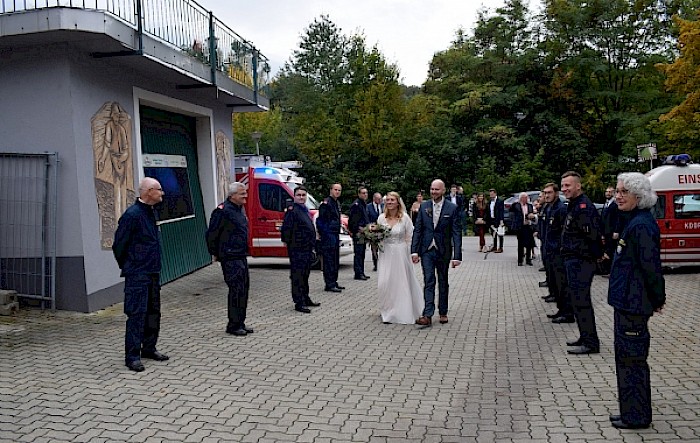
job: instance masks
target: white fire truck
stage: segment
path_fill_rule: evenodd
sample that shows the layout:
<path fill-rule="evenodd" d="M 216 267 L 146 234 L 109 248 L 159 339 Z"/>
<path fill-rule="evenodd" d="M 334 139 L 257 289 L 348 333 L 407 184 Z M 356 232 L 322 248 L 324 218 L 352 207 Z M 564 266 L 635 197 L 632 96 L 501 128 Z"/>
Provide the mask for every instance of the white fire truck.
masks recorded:
<path fill-rule="evenodd" d="M 661 233 L 661 256 L 662 262 L 665 266 L 700 265 L 700 164 L 693 164 L 689 155 L 682 154 L 667 157 L 662 166 L 653 169 L 645 174 L 649 177 L 653 190 L 658 194 L 658 200 L 656 205 L 652 210 L 657 220 Z"/>

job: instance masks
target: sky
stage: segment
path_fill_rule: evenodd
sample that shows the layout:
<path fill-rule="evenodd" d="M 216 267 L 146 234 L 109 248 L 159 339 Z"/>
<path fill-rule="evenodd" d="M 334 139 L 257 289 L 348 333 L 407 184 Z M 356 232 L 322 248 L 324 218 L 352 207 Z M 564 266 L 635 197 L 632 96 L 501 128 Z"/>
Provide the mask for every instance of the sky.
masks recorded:
<path fill-rule="evenodd" d="M 426 80 L 429 63 L 436 52 L 448 49 L 455 36 L 456 31 L 461 27 L 471 34 L 477 15 L 477 11 L 486 5 L 491 12 L 504 4 L 502 0 L 249 0 L 198 0 L 199 4 L 245 39 L 253 43 L 270 61 L 273 77 L 298 47 L 301 36 L 312 22 L 323 14 L 328 15 L 344 35 L 364 34 L 368 49 L 376 45 L 388 62 L 398 64 L 402 84 L 419 86 Z"/>

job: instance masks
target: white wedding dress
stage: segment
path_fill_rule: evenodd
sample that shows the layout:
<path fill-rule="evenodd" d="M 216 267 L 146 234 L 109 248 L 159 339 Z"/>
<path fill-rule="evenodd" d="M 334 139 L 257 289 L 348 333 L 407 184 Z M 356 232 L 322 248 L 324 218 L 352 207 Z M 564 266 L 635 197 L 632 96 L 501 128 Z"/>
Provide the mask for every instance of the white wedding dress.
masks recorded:
<path fill-rule="evenodd" d="M 416 319 L 420 317 L 424 308 L 423 292 L 418 282 L 410 255 L 410 248 L 413 231 L 413 225 L 409 215 L 405 211 L 402 219 L 392 227 L 389 236 L 384 239 L 383 250 L 379 252 L 378 261 L 378 282 L 380 310 L 383 322 L 405 324 L 414 324 Z M 390 227 L 383 213 L 378 219 L 377 223 L 385 226 Z"/>

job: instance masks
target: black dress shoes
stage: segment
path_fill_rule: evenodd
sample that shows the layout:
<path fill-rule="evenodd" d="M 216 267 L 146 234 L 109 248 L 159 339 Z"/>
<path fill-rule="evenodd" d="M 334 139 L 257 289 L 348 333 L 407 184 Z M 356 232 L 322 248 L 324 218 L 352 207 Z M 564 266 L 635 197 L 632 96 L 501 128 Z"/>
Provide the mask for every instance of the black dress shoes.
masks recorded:
<path fill-rule="evenodd" d="M 544 302 L 551 303 L 556 302 L 556 297 L 554 296 L 548 296 L 542 300 L 546 301 Z"/>
<path fill-rule="evenodd" d="M 304 306 L 296 306 L 295 309 L 296 311 L 304 313 L 311 313 L 311 310 L 308 308 Z"/>
<path fill-rule="evenodd" d="M 142 352 L 140 357 L 144 358 L 159 361 L 165 361 L 169 360 L 169 356 L 166 355 L 158 351 L 155 351 L 151 352 Z"/>
<path fill-rule="evenodd" d="M 126 362 L 126 366 L 131 370 L 137 372 L 142 372 L 146 369 L 140 360 L 136 360 L 131 362 Z"/>
<path fill-rule="evenodd" d="M 571 323 L 575 323 L 575 318 L 572 316 L 560 316 L 552 319 L 552 323 L 559 324 Z"/>
<path fill-rule="evenodd" d="M 229 334 L 236 336 L 245 336 L 249 333 L 243 328 L 238 328 L 240 329 L 232 330 L 227 330 L 226 332 Z"/>
<path fill-rule="evenodd" d="M 523 263 L 518 263 L 518 266 L 523 266 Z"/>
<path fill-rule="evenodd" d="M 553 314 L 547 314 L 547 318 L 553 319 L 554 318 L 560 317 L 563 315 L 559 312 L 557 312 Z"/>
<path fill-rule="evenodd" d="M 356 276 L 355 275 L 354 280 L 360 280 L 365 281 L 363 280 L 367 280 L 371 277 L 364 275 L 359 275 L 361 276 Z"/>
<path fill-rule="evenodd" d="M 343 286 L 341 286 L 336 284 L 336 286 L 335 287 L 340 290 L 342 290 L 347 289 Z"/>
<path fill-rule="evenodd" d="M 544 287 L 548 287 L 548 285 L 547 281 L 541 281 L 543 282 L 539 282 L 538 285 L 540 288 Z"/>
<path fill-rule="evenodd" d="M 545 267 L 541 267 L 537 270 L 540 272 L 544 272 L 546 271 Z"/>
<path fill-rule="evenodd" d="M 339 293 L 342 292 L 341 289 L 334 287 L 330 288 L 326 287 L 325 289 L 324 287 L 324 291 L 329 292 Z"/>
<path fill-rule="evenodd" d="M 322 304 L 314 302 L 309 299 L 305 304 L 308 307 L 317 307 L 321 305 Z"/>
<path fill-rule="evenodd" d="M 650 424 L 633 424 L 627 423 L 621 420 L 613 420 L 615 421 L 611 421 L 612 426 L 618 429 L 633 429 L 631 430 L 640 429 L 646 429 L 650 427 Z"/>
<path fill-rule="evenodd" d="M 582 345 L 575 348 L 567 350 L 567 354 L 577 355 L 592 354 L 596 354 L 600 353 L 599 348 L 594 348 L 584 345 Z"/>
<path fill-rule="evenodd" d="M 610 414 L 609 419 L 611 422 L 616 421 L 621 421 L 621 415 L 611 415 Z"/>
<path fill-rule="evenodd" d="M 365 275 L 361 276 L 366 280 L 370 279 L 370 276 Z"/>
<path fill-rule="evenodd" d="M 567 341 L 566 344 L 568 346 L 581 346 L 581 344 L 582 344 L 580 339 L 576 339 L 578 340 L 571 341 Z"/>
<path fill-rule="evenodd" d="M 248 334 L 250 334 L 254 333 L 254 329 L 253 329 L 245 326 L 244 325 L 242 329 Z"/>

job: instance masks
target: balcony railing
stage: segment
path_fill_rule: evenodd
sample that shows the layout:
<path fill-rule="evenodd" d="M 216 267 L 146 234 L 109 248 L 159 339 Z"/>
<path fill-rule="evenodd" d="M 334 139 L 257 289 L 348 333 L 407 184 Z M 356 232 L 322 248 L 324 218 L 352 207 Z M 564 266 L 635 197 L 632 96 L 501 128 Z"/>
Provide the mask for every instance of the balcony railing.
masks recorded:
<path fill-rule="evenodd" d="M 149 35 L 198 59 L 215 70 L 224 73 L 233 80 L 254 90 L 262 95 L 266 95 L 270 79 L 270 69 L 269 60 L 252 45 L 193 0 L 0 0 L 2 7 L 0 13 L 5 14 L 47 8 L 64 7 L 103 11 L 112 15 L 134 28 L 139 30 L 139 10 L 142 33 Z"/>

